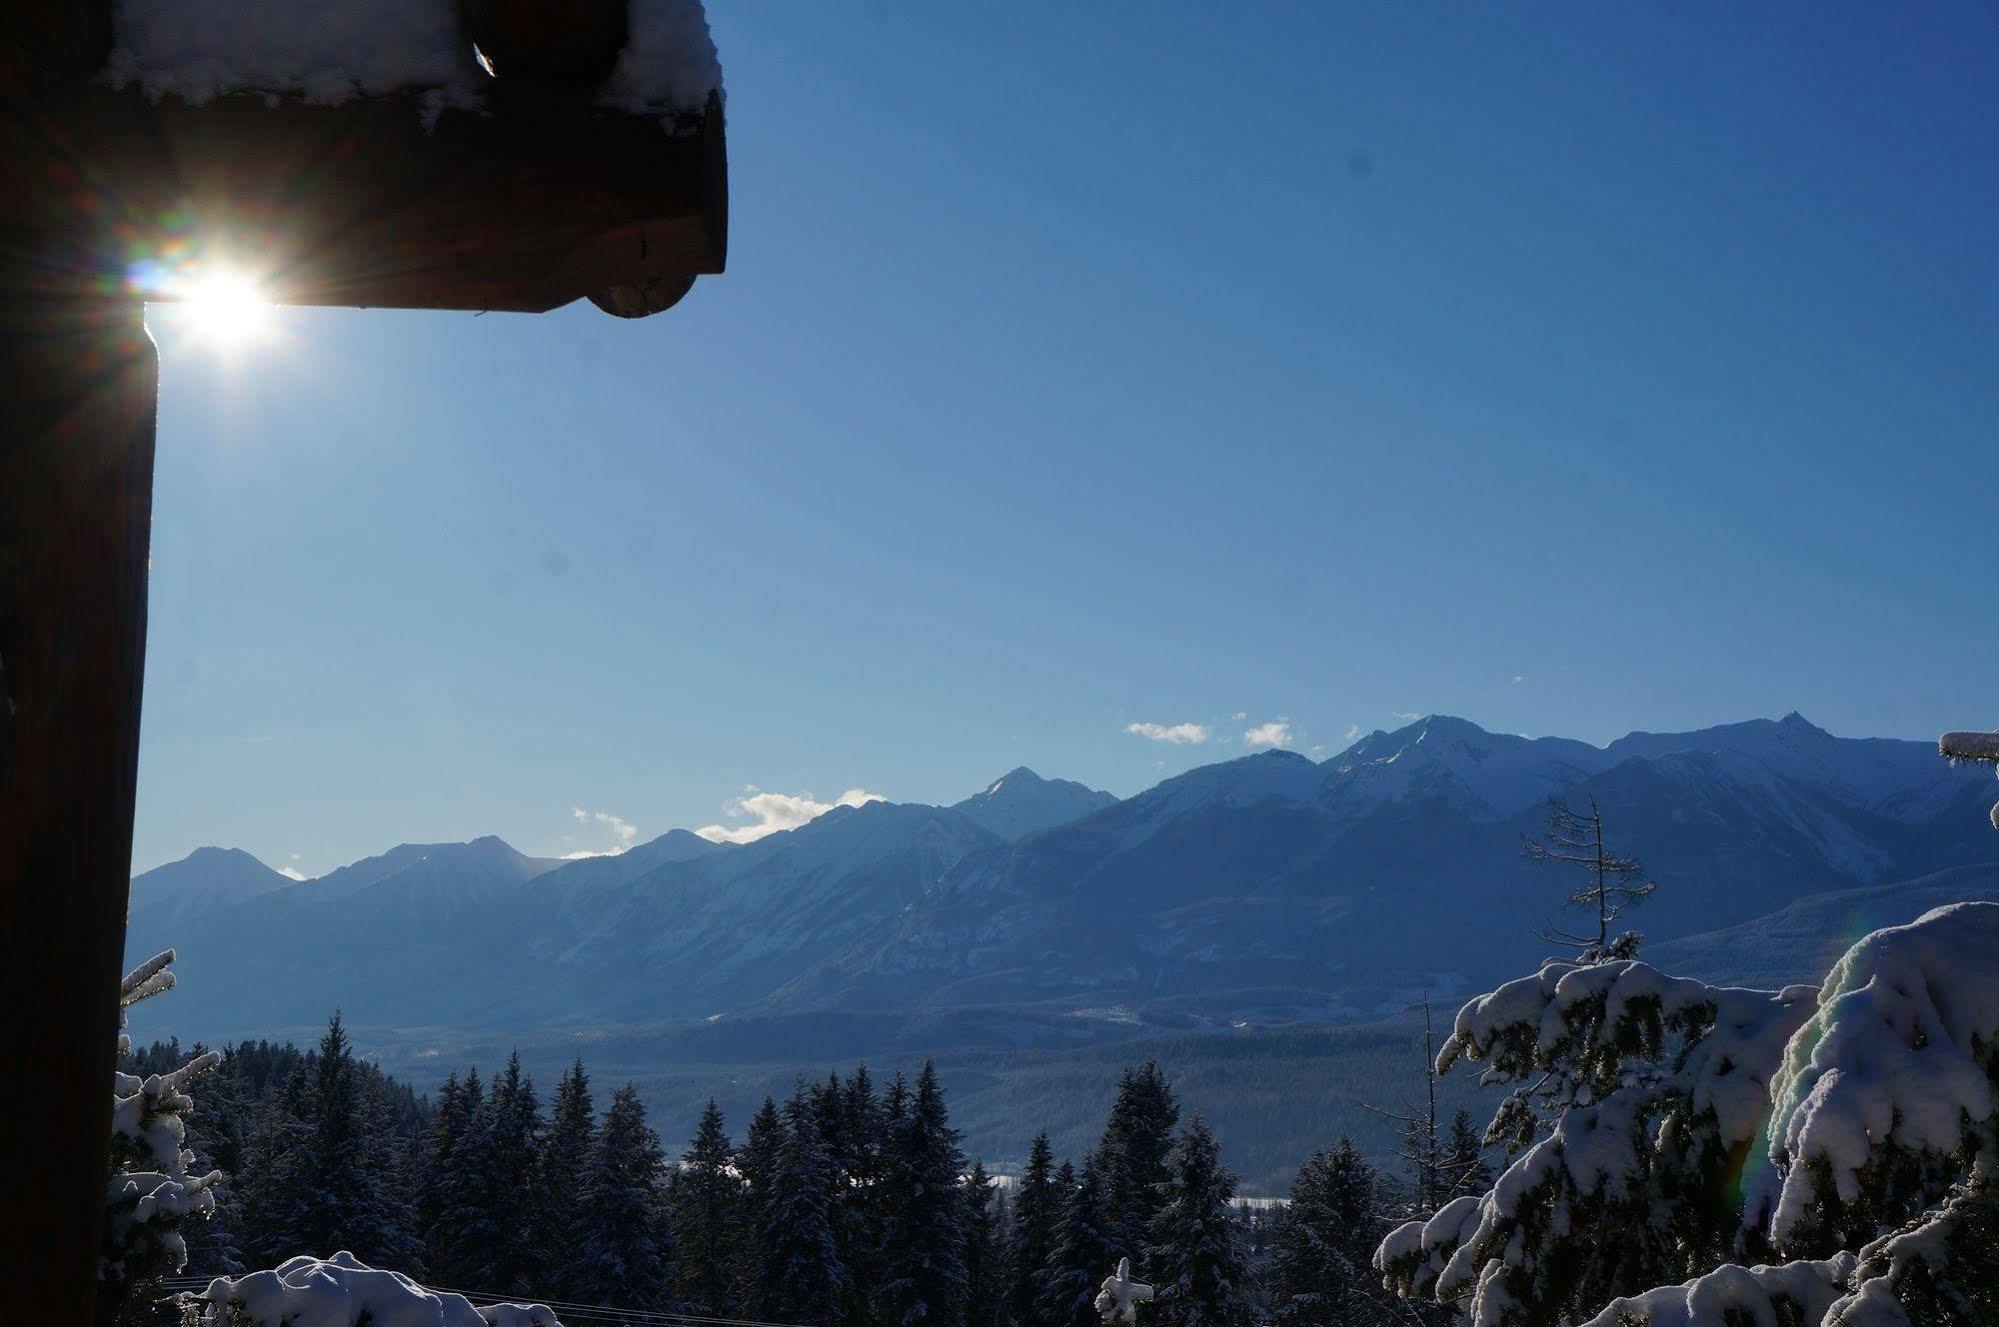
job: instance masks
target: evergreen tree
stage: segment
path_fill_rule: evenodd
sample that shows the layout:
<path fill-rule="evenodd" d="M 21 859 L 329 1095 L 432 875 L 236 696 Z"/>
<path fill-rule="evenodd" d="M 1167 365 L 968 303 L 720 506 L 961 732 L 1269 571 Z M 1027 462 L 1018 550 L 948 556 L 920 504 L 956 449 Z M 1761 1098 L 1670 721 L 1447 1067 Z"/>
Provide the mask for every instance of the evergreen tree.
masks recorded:
<path fill-rule="evenodd" d="M 364 1075 L 354 1059 L 340 1016 L 335 1014 L 315 1053 L 299 1062 L 268 1122 L 257 1150 L 264 1167 L 245 1203 L 256 1215 L 253 1249 L 260 1261 L 275 1262 L 299 1252 L 328 1253 L 345 1248 L 373 1266 L 410 1266 L 416 1251 L 410 1234 L 411 1214 L 403 1195 L 404 1181 L 390 1115 L 377 1082 Z"/>
<path fill-rule="evenodd" d="M 824 1322 L 835 1316 L 849 1289 L 848 1274 L 840 1262 L 828 1215 L 833 1171 L 818 1132 L 816 1113 L 801 1087 L 784 1107 L 782 1137 L 759 1216 L 760 1281 L 758 1307 L 760 1317 L 777 1322 Z"/>
<path fill-rule="evenodd" d="M 1244 1327 L 1248 1322 L 1248 1276 L 1232 1210 L 1236 1180 L 1221 1162 L 1218 1145 L 1204 1118 L 1196 1112 L 1183 1128 L 1171 1154 L 1163 1204 L 1151 1223 L 1149 1257 L 1155 1293 L 1154 1320 L 1166 1327 Z"/>
<path fill-rule="evenodd" d="M 966 1267 L 963 1258 L 962 1161 L 957 1132 L 949 1126 L 943 1095 L 933 1064 L 926 1062 L 890 1137 L 891 1147 L 883 1188 L 882 1221 L 883 1278 L 878 1293 L 882 1321 L 895 1327 L 962 1324 L 965 1312 Z"/>
<path fill-rule="evenodd" d="M 1077 1173 L 1065 1162 L 1057 1182 L 1066 1199 L 1046 1267 L 1037 1314 L 1042 1327 L 1100 1327 L 1094 1300 L 1105 1277 L 1114 1269 L 1120 1256 L 1115 1247 L 1111 1212 L 1105 1190 L 1100 1155 L 1092 1154 Z"/>
<path fill-rule="evenodd" d="M 837 1073 L 829 1073 L 827 1079 L 809 1093 L 815 1120 L 834 1177 L 827 1214 L 839 1260 L 848 1273 L 846 1301 L 830 1310 L 833 1316 L 846 1324 L 862 1324 L 871 1320 L 878 1227 L 875 1189 L 860 1182 L 860 1173 L 871 1164 L 863 1155 L 868 1143 L 849 1111 L 848 1094 Z"/>
<path fill-rule="evenodd" d="M 311 1081 L 308 1059 L 301 1058 L 292 1063 L 252 1133 L 246 1154 L 247 1179 L 242 1190 L 243 1247 L 248 1261 L 257 1266 L 274 1266 L 292 1254 L 310 1250 L 308 1223 L 311 1175 L 310 1137 Z"/>
<path fill-rule="evenodd" d="M 879 1321 L 876 1293 L 882 1276 L 881 1255 L 886 1147 L 885 1113 L 865 1064 L 860 1064 L 848 1078 L 841 1092 L 842 1127 L 846 1141 L 843 1219 L 835 1229 L 836 1243 L 851 1286 L 843 1319 L 852 1327 L 872 1327 Z"/>
<path fill-rule="evenodd" d="M 1000 1327 L 1004 1320 L 1009 1290 L 1006 1272 L 1007 1241 L 1003 1227 L 1004 1211 L 997 1191 L 980 1160 L 975 1160 L 964 1182 L 963 1213 L 963 1251 L 966 1327 Z"/>
<path fill-rule="evenodd" d="M 1468 1108 L 1460 1106 L 1453 1116 L 1440 1165 L 1445 1199 L 1484 1193 L 1490 1187 L 1493 1177 L 1491 1167 L 1485 1159 L 1482 1141 Z"/>
<path fill-rule="evenodd" d="M 491 1104 L 492 1128 L 492 1210 L 496 1247 L 492 1261 L 492 1279 L 471 1283 L 509 1295 L 528 1295 L 540 1289 L 548 1273 L 550 1254 L 546 1216 L 550 1205 L 550 1191 L 543 1166 L 544 1122 L 532 1079 L 522 1072 L 517 1050 L 494 1085 Z"/>
<path fill-rule="evenodd" d="M 446 1255 L 437 1273 L 448 1285 L 481 1288 L 498 1285 L 504 1257 L 500 1191 L 499 1081 L 496 1077 L 491 1095 L 483 1092 L 475 1069 L 468 1077 L 465 1096 L 468 1109 L 464 1124 L 447 1158 L 444 1191 L 446 1208 L 441 1230 Z"/>
<path fill-rule="evenodd" d="M 673 1184 L 670 1211 L 678 1253 L 676 1276 L 677 1297 L 685 1313 L 708 1316 L 739 1316 L 736 1245 L 750 1233 L 744 1227 L 742 1208 L 743 1185 L 731 1168 L 733 1153 L 721 1111 L 712 1097 L 703 1111 L 696 1132 Z"/>
<path fill-rule="evenodd" d="M 1142 1268 L 1151 1225 L 1164 1201 L 1162 1187 L 1169 1177 L 1168 1160 L 1179 1115 L 1178 1101 L 1156 1060 L 1123 1071 L 1098 1154 L 1100 1175 L 1105 1191 L 1113 1246 L 1118 1256 L 1131 1256 L 1135 1268 Z"/>
<path fill-rule="evenodd" d="M 1342 1136 L 1334 1147 L 1316 1152 L 1301 1168 L 1290 1190 L 1290 1200 L 1272 1239 L 1272 1298 L 1279 1323 L 1299 1327 L 1351 1327 L 1400 1320 L 1388 1310 L 1370 1260 L 1383 1231 L 1378 1174 L 1348 1137 Z"/>
<path fill-rule="evenodd" d="M 542 1156 L 543 1177 L 550 1199 L 546 1222 L 547 1288 L 542 1293 L 552 1297 L 571 1298 L 571 1289 L 566 1283 L 567 1271 L 579 1262 L 581 1250 L 580 1205 L 596 1129 L 595 1109 L 584 1064 L 578 1058 L 558 1083 Z"/>
<path fill-rule="evenodd" d="M 1039 1305 L 1048 1272 L 1047 1267 L 1074 1175 L 1065 1164 L 1066 1180 L 1059 1182 L 1051 1175 L 1052 1151 L 1046 1129 L 1035 1136 L 1013 1206 L 1008 1264 L 1007 1318 L 1012 1327 L 1042 1327 Z"/>
<path fill-rule="evenodd" d="M 422 1242 L 421 1265 L 428 1274 L 444 1284 L 464 1284 L 451 1276 L 445 1228 L 450 1214 L 448 1188 L 451 1154 L 463 1132 L 470 1109 L 465 1090 L 455 1071 L 449 1074 L 439 1092 L 420 1144 L 413 1205 Z"/>
<path fill-rule="evenodd" d="M 635 1087 L 628 1083 L 615 1092 L 587 1161 L 580 1206 L 578 1257 L 562 1278 L 572 1294 L 585 1301 L 658 1312 L 669 1307 L 668 1281 L 673 1251 L 660 1194 L 664 1154 L 656 1133 L 649 1127 Z"/>
<path fill-rule="evenodd" d="M 734 1271 L 737 1301 L 746 1306 L 757 1307 L 763 1303 L 764 1267 L 762 1252 L 763 1211 L 769 1204 L 785 1132 L 777 1105 L 767 1095 L 746 1130 L 744 1142 L 737 1155 L 736 1165 L 744 1186 L 745 1237 L 739 1241 Z"/>

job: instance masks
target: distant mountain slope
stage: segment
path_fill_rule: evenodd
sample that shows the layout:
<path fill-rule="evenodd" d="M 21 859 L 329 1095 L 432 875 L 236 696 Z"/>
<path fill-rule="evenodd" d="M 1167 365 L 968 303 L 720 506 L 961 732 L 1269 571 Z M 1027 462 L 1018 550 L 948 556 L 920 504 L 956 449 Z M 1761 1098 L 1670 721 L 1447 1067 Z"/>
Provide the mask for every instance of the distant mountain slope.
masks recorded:
<path fill-rule="evenodd" d="M 1735 925 L 1812 895 L 1999 861 L 1999 841 L 1985 820 L 1989 778 L 1939 761 L 1927 743 L 1837 739 L 1795 715 L 1680 734 L 1635 734 L 1607 746 L 1493 733 L 1443 716 L 1368 736 L 1324 763 L 1276 750 L 1191 770 L 1124 801 L 1019 769 L 952 807 L 881 803 L 838 808 L 801 827 L 742 845 L 716 845 L 679 830 L 618 856 L 559 863 L 526 858 L 498 840 L 402 847 L 304 884 L 266 890 L 232 857 L 209 886 L 192 859 L 135 883 L 131 947 L 181 947 L 182 1015 L 202 1036 L 312 1023 L 337 1004 L 353 1018 L 388 1026 L 577 1027 L 755 1015 L 771 1037 L 783 1020 L 833 1010 L 886 1016 L 955 1009 L 1002 1038 L 1059 1039 L 1065 1019 L 1181 1029 L 1353 1019 L 1392 1010 L 1425 989 L 1444 999 L 1532 963 L 1543 952 L 1529 931 L 1549 920 L 1574 881 L 1519 855 L 1551 795 L 1598 801 L 1618 847 L 1643 857 L 1662 887 L 1631 921 L 1658 942 Z"/>
<path fill-rule="evenodd" d="M 1856 939 L 1880 928 L 1911 922 L 1932 908 L 1962 901 L 1999 901 L 1999 865 L 1987 864 L 1948 869 L 1910 881 L 1814 894 L 1795 901 L 1776 912 L 1728 927 L 1651 945 L 1641 957 L 1667 971 L 1711 982 L 1777 988 L 1789 983 L 1820 983 L 1836 960 Z"/>
<path fill-rule="evenodd" d="M 175 925 L 213 910 L 241 905 L 254 897 L 294 885 L 294 881 L 239 848 L 202 847 L 182 859 L 134 877 L 130 894 L 132 910 L 144 910 L 165 925 Z"/>

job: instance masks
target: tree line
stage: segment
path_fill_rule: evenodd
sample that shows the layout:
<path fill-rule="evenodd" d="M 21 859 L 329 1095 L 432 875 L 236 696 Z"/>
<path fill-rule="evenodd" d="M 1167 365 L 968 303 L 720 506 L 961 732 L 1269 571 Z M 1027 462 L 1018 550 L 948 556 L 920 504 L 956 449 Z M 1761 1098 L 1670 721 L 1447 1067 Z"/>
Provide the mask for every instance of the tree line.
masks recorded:
<path fill-rule="evenodd" d="M 602 1108 L 584 1063 L 572 1064 L 545 1102 L 515 1056 L 492 1077 L 453 1073 L 434 1097 L 420 1096 L 355 1056 L 337 1015 L 315 1049 L 250 1041 L 224 1051 L 189 1117 L 188 1146 L 223 1174 L 214 1218 L 188 1228 L 189 1272 L 227 1274 L 345 1248 L 372 1265 L 400 1268 L 434 1286 L 493 1296 L 829 1327 L 1097 1327 L 1097 1289 L 1123 1256 L 1158 1292 L 1145 1317 L 1166 1327 L 1239 1327 L 1265 1321 L 1327 1327 L 1404 1321 L 1368 1260 L 1392 1224 L 1487 1182 L 1476 1134 L 1464 1118 L 1404 1176 L 1378 1167 L 1343 1137 L 1299 1169 L 1285 1207 L 1244 1206 L 1206 1120 L 1183 1109 L 1157 1062 L 1125 1069 L 1099 1141 L 1080 1158 L 1057 1160 L 1044 1131 L 1016 1175 L 1000 1183 L 963 1154 L 935 1067 L 878 1085 L 864 1065 L 764 1101 L 736 1140 L 711 1099 L 684 1150 L 670 1157 L 632 1084 L 616 1088 Z M 163 1042 L 129 1057 L 134 1073 L 156 1072 L 186 1058 L 178 1044 Z M 1423 1194 L 1438 1173 L 1452 1176 L 1448 1195 Z"/>

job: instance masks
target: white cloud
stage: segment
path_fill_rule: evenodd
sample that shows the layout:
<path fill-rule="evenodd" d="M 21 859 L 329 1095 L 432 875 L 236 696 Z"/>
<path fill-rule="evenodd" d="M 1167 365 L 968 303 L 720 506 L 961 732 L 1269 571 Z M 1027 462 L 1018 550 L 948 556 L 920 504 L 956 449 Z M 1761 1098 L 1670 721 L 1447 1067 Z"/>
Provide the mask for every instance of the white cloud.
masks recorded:
<path fill-rule="evenodd" d="M 287 865 L 277 868 L 278 873 L 295 881 L 304 881 L 310 878 L 300 870 L 294 867 Z"/>
<path fill-rule="evenodd" d="M 1422 716 L 1416 712 L 1395 712 L 1394 717 L 1406 723 L 1415 721 Z"/>
<path fill-rule="evenodd" d="M 1174 744 L 1199 744 L 1207 741 L 1210 733 L 1206 725 L 1188 722 L 1166 725 L 1150 722 L 1135 722 L 1126 725 L 1125 731 L 1129 734 L 1140 736 L 1152 741 Z"/>
<path fill-rule="evenodd" d="M 605 811 L 592 811 L 573 806 L 571 810 L 572 817 L 582 826 L 600 825 L 610 829 L 615 841 L 614 846 L 606 849 L 575 851 L 564 855 L 568 859 L 619 854 L 634 845 L 639 832 L 636 826 L 616 815 Z"/>
<path fill-rule="evenodd" d="M 1245 732 L 1242 739 L 1245 746 L 1251 749 L 1288 747 L 1295 738 L 1289 719 L 1281 718 L 1253 727 Z"/>
<path fill-rule="evenodd" d="M 833 802 L 819 801 L 809 793 L 787 794 L 760 791 L 750 784 L 743 795 L 725 804 L 724 813 L 737 821 L 747 817 L 750 823 L 733 825 L 715 824 L 696 829 L 695 833 L 713 842 L 749 843 L 773 833 L 794 829 L 839 806 L 856 807 L 885 799 L 881 795 L 858 788 L 849 789 Z"/>
<path fill-rule="evenodd" d="M 1525 675 L 1515 675 L 1511 678 L 1512 684 L 1518 685 L 1523 683 L 1527 680 Z"/>
<path fill-rule="evenodd" d="M 1360 726 L 1356 723 L 1349 725 L 1345 735 L 1345 741 L 1350 744 L 1357 739 L 1360 734 Z"/>
<path fill-rule="evenodd" d="M 1232 716 L 1233 721 L 1244 721 L 1247 717 L 1247 713 L 1242 711 L 1237 711 Z"/>

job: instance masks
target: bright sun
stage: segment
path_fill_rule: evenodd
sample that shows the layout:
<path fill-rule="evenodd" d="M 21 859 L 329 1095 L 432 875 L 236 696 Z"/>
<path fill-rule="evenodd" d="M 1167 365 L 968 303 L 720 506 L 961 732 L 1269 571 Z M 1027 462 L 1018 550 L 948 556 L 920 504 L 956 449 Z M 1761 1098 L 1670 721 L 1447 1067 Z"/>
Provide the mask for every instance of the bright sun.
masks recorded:
<path fill-rule="evenodd" d="M 268 329 L 271 306 L 253 281 L 237 272 L 213 271 L 196 280 L 181 301 L 186 323 L 205 339 L 221 345 L 236 346 L 257 339 Z"/>

